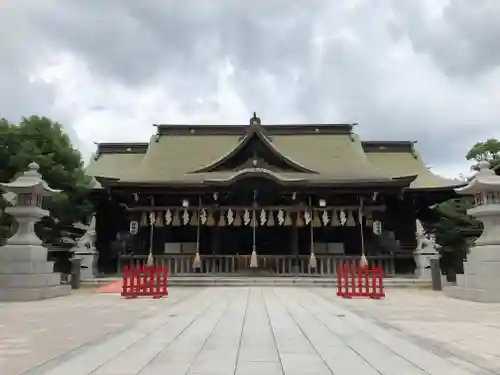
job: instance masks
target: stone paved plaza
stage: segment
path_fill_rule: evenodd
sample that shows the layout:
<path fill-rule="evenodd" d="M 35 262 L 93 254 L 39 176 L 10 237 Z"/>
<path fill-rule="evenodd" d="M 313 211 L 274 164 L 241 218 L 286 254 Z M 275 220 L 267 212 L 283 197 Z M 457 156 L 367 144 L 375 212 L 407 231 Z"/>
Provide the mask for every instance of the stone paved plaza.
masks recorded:
<path fill-rule="evenodd" d="M 359 300 L 346 301 L 336 298 L 333 289 L 250 287 L 217 288 L 172 288 L 168 299 L 154 300 L 150 299 L 124 300 L 117 295 L 95 294 L 83 291 L 68 297 L 37 302 L 0 304 L 0 375 L 93 375 L 260 374 L 264 375 L 283 374 L 444 375 L 487 374 L 500 373 L 500 305 L 485 305 L 453 300 L 427 291 L 401 290 L 389 291 L 388 299 L 381 301 Z"/>

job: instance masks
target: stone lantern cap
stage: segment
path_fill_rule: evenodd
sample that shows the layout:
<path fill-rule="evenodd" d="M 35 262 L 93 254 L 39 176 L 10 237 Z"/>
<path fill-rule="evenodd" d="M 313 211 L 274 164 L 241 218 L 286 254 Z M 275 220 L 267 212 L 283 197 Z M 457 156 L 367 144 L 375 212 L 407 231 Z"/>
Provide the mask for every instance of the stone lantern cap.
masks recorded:
<path fill-rule="evenodd" d="M 44 196 L 50 196 L 61 192 L 61 190 L 52 189 L 43 179 L 40 173 L 38 172 L 39 166 L 36 162 L 31 162 L 28 166 L 29 169 L 12 181 L 7 183 L 0 183 L 0 188 L 8 192 L 16 194 L 28 193 L 32 193 L 36 189 L 40 189 Z"/>
<path fill-rule="evenodd" d="M 466 195 L 472 195 L 482 193 L 486 191 L 500 192 L 500 176 L 497 176 L 494 171 L 490 167 L 490 163 L 487 161 L 481 161 L 478 166 L 479 170 L 475 175 L 473 179 L 465 186 L 454 190 L 459 194 Z"/>

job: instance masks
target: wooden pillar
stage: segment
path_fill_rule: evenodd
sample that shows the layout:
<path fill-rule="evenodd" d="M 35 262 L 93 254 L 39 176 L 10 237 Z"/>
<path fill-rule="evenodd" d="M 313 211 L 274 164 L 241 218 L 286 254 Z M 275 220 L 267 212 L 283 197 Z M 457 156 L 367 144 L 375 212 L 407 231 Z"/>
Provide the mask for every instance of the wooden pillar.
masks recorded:
<path fill-rule="evenodd" d="M 292 271 L 297 274 L 300 270 L 300 262 L 298 257 L 299 253 L 299 236 L 298 227 L 292 224 L 291 229 L 291 254 L 294 255 L 294 259 L 292 261 L 293 269 Z"/>
<path fill-rule="evenodd" d="M 292 226 L 291 227 L 291 254 L 297 256 L 299 253 L 299 243 L 298 228 L 294 225 Z"/>
<path fill-rule="evenodd" d="M 211 239 L 211 247 L 212 255 L 215 255 L 219 253 L 220 252 L 219 245 L 219 231 L 217 226 L 212 226 L 214 227 L 211 227 L 212 232 Z"/>

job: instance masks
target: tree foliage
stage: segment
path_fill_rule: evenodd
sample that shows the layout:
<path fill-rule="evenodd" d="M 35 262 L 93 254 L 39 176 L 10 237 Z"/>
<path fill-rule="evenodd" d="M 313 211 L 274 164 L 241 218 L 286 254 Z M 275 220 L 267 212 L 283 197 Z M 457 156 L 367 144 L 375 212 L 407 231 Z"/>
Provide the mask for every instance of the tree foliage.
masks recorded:
<path fill-rule="evenodd" d="M 476 164 L 472 166 L 472 169 L 477 170 L 477 162 L 484 160 L 489 161 L 493 170 L 500 166 L 500 141 L 494 138 L 490 138 L 483 142 L 478 142 L 474 144 L 467 154 L 466 157 L 467 160 L 476 162 Z"/>
<path fill-rule="evenodd" d="M 441 256 L 440 261 L 441 269 L 447 276 L 449 281 L 454 281 L 456 273 L 463 273 L 463 263 L 467 256 L 468 250 L 476 238 L 480 236 L 482 229 L 482 224 L 466 214 L 466 210 L 468 206 L 466 197 L 459 199 L 452 199 L 442 203 L 432 209 L 432 218 L 424 223 L 424 227 L 427 233 L 435 235 L 436 244 L 439 245 L 439 251 Z"/>
<path fill-rule="evenodd" d="M 443 247 L 463 247 L 468 245 L 470 238 L 478 237 L 481 233 L 482 228 L 481 223 L 466 214 L 467 204 L 463 202 L 466 199 L 452 199 L 438 205 L 434 209 L 437 219 L 426 223 L 426 231 L 434 235 L 437 244 Z"/>
<path fill-rule="evenodd" d="M 69 138 L 63 130 L 62 125 L 45 117 L 32 116 L 28 118 L 23 118 L 19 124 L 10 123 L 4 119 L 0 120 L 0 141 L 5 147 L 0 148 L 0 181 L 10 181 L 17 175 L 26 170 L 29 163 L 34 161 L 40 165 L 39 171 L 50 186 L 63 191 L 47 202 L 53 218 L 59 227 L 63 227 L 78 221 L 87 220 L 92 208 L 88 198 L 88 188 L 89 180 L 84 173 L 81 154 L 73 147 Z M 4 226 L 8 225 L 8 219 L 4 215 L 2 219 Z"/>
<path fill-rule="evenodd" d="M 452 269 L 456 273 L 462 266 L 462 262 L 469 248 L 475 239 L 481 235 L 482 231 L 482 223 L 467 215 L 468 201 L 466 197 L 459 199 L 452 199 L 438 205 L 431 210 L 432 214 L 424 221 L 424 225 L 426 232 L 435 236 L 436 242 L 441 248 L 441 252 L 444 268 L 448 270 Z M 490 138 L 485 141 L 474 144 L 466 155 L 466 159 L 473 162 L 472 170 L 477 170 L 479 162 L 483 160 L 489 161 L 492 169 L 499 170 L 500 166 L 500 141 L 494 138 Z"/>

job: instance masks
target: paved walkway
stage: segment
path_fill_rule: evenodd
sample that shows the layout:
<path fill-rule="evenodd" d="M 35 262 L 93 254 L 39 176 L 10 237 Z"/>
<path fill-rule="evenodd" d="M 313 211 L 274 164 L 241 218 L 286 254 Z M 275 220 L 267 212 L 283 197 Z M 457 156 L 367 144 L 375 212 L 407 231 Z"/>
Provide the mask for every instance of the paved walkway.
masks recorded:
<path fill-rule="evenodd" d="M 1 351 L 0 374 L 17 375 L 30 368 L 29 375 L 118 375 L 235 374 L 246 375 L 302 374 L 423 375 L 427 374 L 446 375 L 487 374 L 483 370 L 465 365 L 415 343 L 403 333 L 394 331 L 350 311 L 346 303 L 321 294 L 331 291 L 300 288 L 219 288 L 199 289 L 172 289 L 170 298 L 161 300 L 123 300 L 113 295 L 81 295 L 35 303 L 0 305 L 0 318 L 4 325 L 0 332 Z M 388 301 L 370 301 L 382 305 Z"/>
<path fill-rule="evenodd" d="M 441 293 L 427 290 L 394 289 L 388 291 L 388 298 L 382 303 L 366 299 L 362 300 L 340 300 L 335 297 L 335 302 L 363 317 L 369 319 L 389 329 L 403 332 L 421 345 L 430 348 L 444 356 L 449 356 L 451 360 L 476 371 L 480 368 L 484 368 L 500 375 L 500 304 L 487 304 L 464 301 L 448 298 Z M 315 291 L 331 300 L 333 297 L 330 292 L 324 289 L 319 289 Z"/>

